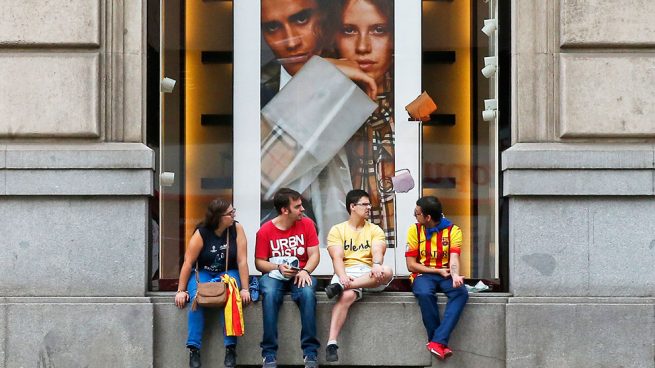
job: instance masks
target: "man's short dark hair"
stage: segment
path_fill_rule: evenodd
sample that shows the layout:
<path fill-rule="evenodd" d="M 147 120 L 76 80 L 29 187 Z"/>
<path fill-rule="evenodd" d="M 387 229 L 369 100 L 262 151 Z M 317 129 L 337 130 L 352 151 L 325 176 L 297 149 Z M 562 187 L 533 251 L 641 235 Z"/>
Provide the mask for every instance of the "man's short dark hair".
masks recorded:
<path fill-rule="evenodd" d="M 346 196 L 346 208 L 349 214 L 351 213 L 350 205 L 353 204 L 357 204 L 359 200 L 363 197 L 365 197 L 370 198 L 369 194 L 365 191 L 360 189 L 356 189 L 349 191 Z"/>
<path fill-rule="evenodd" d="M 443 216 L 442 205 L 436 196 L 425 196 L 420 198 L 416 201 L 416 205 L 420 207 L 422 212 L 424 216 L 429 215 L 431 216 L 433 221 L 439 222 Z"/>
<path fill-rule="evenodd" d="M 301 194 L 293 189 L 287 188 L 281 188 L 275 193 L 273 201 L 274 206 L 278 214 L 281 214 L 283 208 L 289 208 L 292 200 L 297 200 L 301 198 Z"/>

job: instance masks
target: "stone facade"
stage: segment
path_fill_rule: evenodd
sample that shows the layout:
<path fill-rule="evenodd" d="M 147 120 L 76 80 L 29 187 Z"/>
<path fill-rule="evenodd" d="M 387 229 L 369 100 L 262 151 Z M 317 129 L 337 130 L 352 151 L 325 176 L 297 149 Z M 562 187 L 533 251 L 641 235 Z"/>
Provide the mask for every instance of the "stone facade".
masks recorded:
<path fill-rule="evenodd" d="M 153 367 L 153 305 L 147 296 L 146 258 L 148 202 L 153 186 L 154 153 L 143 144 L 145 128 L 145 3 L 102 0 L 56 0 L 45 2 L 8 0 L 3 3 L 0 16 L 0 156 L 0 266 L 3 276 L 0 282 L 0 367 Z"/>
<path fill-rule="evenodd" d="M 655 126 L 653 118 L 655 27 L 651 19 L 655 6 L 650 0 L 623 2 L 580 0 L 512 1 L 512 147 L 502 154 L 503 194 L 509 198 L 509 294 L 473 296 L 453 337 L 456 355 L 445 364 L 432 361 L 424 346 L 418 310 L 411 295 L 372 295 L 353 309 L 352 323 L 368 322 L 374 313 L 380 317 L 370 330 L 349 329 L 343 340 L 366 341 L 364 354 L 344 346 L 344 363 L 356 365 L 499 367 L 655 367 L 655 174 Z M 0 252 L 0 367 L 168 367 L 186 364 L 181 340 L 185 314 L 174 308 L 171 294 L 148 294 L 146 285 L 147 199 L 152 194 L 154 154 L 145 144 L 145 1 L 53 0 L 46 2 L 6 0 L 0 13 Z M 260 313 L 256 306 L 247 310 L 248 333 L 238 350 L 243 363 L 258 364 Z M 279 356 L 283 363 L 300 363 L 295 344 Z M 321 331 L 326 331 L 328 303 L 320 296 Z M 221 351 L 206 351 L 205 361 L 221 362 Z M 286 301 L 281 319 L 292 320 L 293 304 Z M 297 337 L 298 325 L 289 322 L 282 333 Z M 207 337 L 212 347 L 222 342 L 215 333 Z"/>
<path fill-rule="evenodd" d="M 510 298 L 506 309 L 507 367 L 655 367 L 655 276 L 651 266 L 655 260 L 655 229 L 652 224 L 655 210 L 655 130 L 649 101 L 655 90 L 649 79 L 654 73 L 652 52 L 655 28 L 648 22 L 646 13 L 654 4 L 648 1 L 619 2 L 580 0 L 555 0 L 535 2 L 517 0 L 512 3 L 514 15 L 513 42 L 513 146 L 503 153 L 504 196 L 509 197 L 509 218 Z"/>

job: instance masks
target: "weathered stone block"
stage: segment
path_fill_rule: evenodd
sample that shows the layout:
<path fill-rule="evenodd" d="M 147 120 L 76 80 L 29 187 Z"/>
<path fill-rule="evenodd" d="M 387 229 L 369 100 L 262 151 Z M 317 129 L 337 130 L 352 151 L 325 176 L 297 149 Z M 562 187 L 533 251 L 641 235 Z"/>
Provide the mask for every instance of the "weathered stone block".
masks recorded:
<path fill-rule="evenodd" d="M 100 368 L 129 367 L 152 367 L 153 317 L 152 306 L 146 298 L 35 298 L 6 298 L 6 340 L 4 345 L 7 349 L 5 359 L 7 368 L 34 367 L 62 367 L 75 368 L 96 367 Z"/>
<path fill-rule="evenodd" d="M 574 200 L 566 200 L 513 197 L 510 201 L 510 251 L 510 290 L 517 296 L 548 295 L 578 295 L 587 288 L 589 279 L 588 254 L 589 239 L 586 230 L 588 226 L 588 212 L 584 205 Z"/>
<path fill-rule="evenodd" d="M 153 190 L 153 173 L 149 170 L 74 170 L 70 169 L 60 170 L 6 170 L 6 195 L 119 195 L 123 194 L 138 195 L 151 195 Z"/>
<path fill-rule="evenodd" d="M 562 138 L 581 137 L 655 137 L 655 126 L 652 119 L 655 114 L 655 107 L 652 103 L 652 97 L 655 93 L 655 84 L 650 82 L 655 79 L 655 59 L 650 55 L 626 53 L 613 55 L 560 54 L 560 134 Z"/>
<path fill-rule="evenodd" d="M 7 355 L 6 350 L 6 344 L 5 344 L 7 337 L 7 309 L 6 298 L 0 298 L 0 368 L 6 368 L 6 363 L 5 365 Z"/>
<path fill-rule="evenodd" d="M 100 46 L 100 2 L 96 0 L 53 0 L 44 2 L 35 0 L 3 0 L 2 5 L 3 10 L 0 14 L 0 45 L 22 46 L 29 45 L 85 46 Z"/>
<path fill-rule="evenodd" d="M 0 280 L 0 295 L 9 296 L 143 296 L 146 289 L 146 256 L 148 207 L 146 197 L 9 197 L 0 199 L 0 248 L 2 252 L 0 267 L 3 271 L 3 276 Z"/>
<path fill-rule="evenodd" d="M 598 367 L 651 368 L 655 367 L 654 344 L 655 329 L 653 299 L 648 297 L 641 300 L 625 300 L 621 298 L 612 298 L 612 300 L 585 300 L 581 298 L 511 298 L 507 308 L 507 368 L 537 367 L 541 368 L 560 367 Z"/>
<path fill-rule="evenodd" d="M 513 33 L 512 39 L 514 44 L 513 50 L 519 55 L 530 54 L 545 54 L 552 52 L 551 41 L 553 34 L 551 30 L 553 17 L 554 17 L 553 8 L 548 1 L 524 1 L 516 0 L 512 2 L 512 8 L 517 29 L 521 31 Z M 502 28 L 498 32 L 505 32 Z M 511 26 L 508 23 L 507 27 Z"/>
<path fill-rule="evenodd" d="M 413 296 L 407 293 L 366 294 L 364 299 L 352 307 L 339 340 L 339 365 L 418 366 L 429 366 L 434 363 L 424 346 L 427 340 L 419 309 Z M 497 294 L 472 295 L 451 340 L 456 355 L 450 360 L 458 366 L 471 366 L 504 367 L 505 351 L 505 305 L 508 297 Z M 187 360 L 185 350 L 187 311 L 180 311 L 174 306 L 172 293 L 158 293 L 152 297 L 155 314 L 155 367 L 184 366 Z M 280 348 L 277 361 L 281 364 L 303 364 L 299 338 L 300 332 L 299 313 L 294 303 L 287 296 L 280 312 L 279 325 Z M 262 334 L 261 302 L 245 308 L 246 334 L 238 339 L 238 363 L 245 365 L 261 365 L 261 351 L 259 345 Z M 204 336 L 202 354 L 203 366 L 220 368 L 224 356 L 222 333 L 214 312 L 205 323 L 208 327 Z M 317 328 L 322 346 L 319 352 L 319 360 L 323 365 L 325 356 L 324 348 L 328 337 L 330 317 L 333 303 L 326 298 L 324 293 L 318 292 Z M 439 293 L 440 308 L 443 313 L 446 297 Z"/>
<path fill-rule="evenodd" d="M 648 143 L 624 144 L 614 143 L 610 144 L 604 143 L 517 143 L 502 153 L 502 170 L 563 169 L 580 170 L 603 169 L 655 169 L 655 145 Z"/>
<path fill-rule="evenodd" d="M 511 197 L 510 205 L 510 287 L 515 296 L 651 296 L 655 294 L 655 272 L 652 266 L 655 262 L 655 203 L 648 197 L 636 197 L 620 198 L 614 197 L 578 198 L 556 197 Z"/>
<path fill-rule="evenodd" d="M 82 144 L 14 144 L 7 146 L 0 145 L 0 168 L 19 169 L 154 169 L 154 151 L 141 143 L 86 143 Z M 6 152 L 6 167 L 5 164 L 5 150 Z"/>
<path fill-rule="evenodd" d="M 145 70 L 145 54 L 126 54 L 123 59 L 125 72 L 124 85 L 124 101 L 123 105 L 125 118 L 123 128 L 123 142 L 140 142 L 144 140 L 145 132 L 144 126 L 146 119 L 145 113 L 146 109 Z"/>
<path fill-rule="evenodd" d="M 507 297 L 494 297 L 483 294 L 470 294 L 469 300 L 466 306 L 458 324 L 451 337 L 449 344 L 455 354 L 447 360 L 447 366 L 458 367 L 477 367 L 504 368 L 506 351 L 505 336 L 505 312 Z M 447 298 L 439 293 L 440 312 L 442 317 Z M 432 367 L 443 367 L 444 362 L 434 358 Z M 408 318 L 420 319 L 420 309 L 415 314 Z M 426 331 L 421 324 L 422 332 Z M 398 345 L 404 346 L 404 342 Z M 400 353 L 401 349 L 395 352 Z"/>
<path fill-rule="evenodd" d="M 655 12 L 655 2 L 648 0 L 615 1 L 579 0 L 563 0 L 560 4 L 560 38 L 561 46 L 566 47 L 613 46 L 619 47 L 628 46 L 655 46 L 655 24 L 652 17 Z"/>
<path fill-rule="evenodd" d="M 514 120 L 513 135 L 518 142 L 545 141 L 551 140 L 554 135 L 553 108 L 553 74 L 548 72 L 553 70 L 554 58 L 552 54 L 526 54 L 515 55 L 516 65 L 516 80 L 515 84 L 516 96 L 517 119 Z"/>
<path fill-rule="evenodd" d="M 383 303 L 376 294 L 361 301 L 351 309 L 347 324 L 340 337 L 339 364 L 354 365 L 420 366 L 430 366 L 430 355 L 425 349 L 424 329 L 416 312 L 418 308 L 413 298 L 407 298 L 400 302 L 393 302 L 385 298 Z M 179 310 L 173 305 L 171 296 L 154 298 L 156 317 L 155 352 L 157 352 L 156 367 L 180 366 L 185 364 L 188 358 L 185 352 L 187 313 Z M 279 320 L 279 349 L 277 358 L 279 364 L 302 364 L 302 352 L 300 348 L 300 330 L 299 313 L 295 304 L 287 297 L 280 311 Z M 238 364 L 255 365 L 261 364 L 261 350 L 259 346 L 263 329 L 262 324 L 261 303 L 257 303 L 245 308 L 246 334 L 238 340 Z M 222 330 L 218 325 L 214 312 L 205 325 L 216 328 L 207 328 L 204 336 L 202 354 L 203 366 L 220 367 L 224 356 Z M 328 337 L 330 316 L 332 305 L 321 292 L 317 309 L 317 326 L 322 347 L 319 352 L 319 359 L 323 364 L 325 356 L 324 347 Z M 396 354 L 394 350 L 381 348 L 389 344 L 395 345 L 402 340 L 408 354 Z M 420 343 L 406 343 L 407 338 Z"/>
<path fill-rule="evenodd" d="M 588 295 L 624 296 L 655 296 L 655 237 L 655 201 L 651 198 L 633 198 L 620 201 L 607 199 L 594 201 L 590 208 L 590 224 L 589 271 L 590 277 Z"/>
<path fill-rule="evenodd" d="M 100 93 L 99 56 L 95 53 L 36 54 L 32 53 L 5 53 L 0 60 L 0 117 L 0 137 L 100 137 L 99 97 Z"/>
<path fill-rule="evenodd" d="M 653 180 L 653 172 L 649 170 L 509 170 L 504 173 L 505 180 L 503 190 L 504 195 L 564 195 L 568 196 L 579 195 L 620 195 L 625 196 L 654 195 Z"/>

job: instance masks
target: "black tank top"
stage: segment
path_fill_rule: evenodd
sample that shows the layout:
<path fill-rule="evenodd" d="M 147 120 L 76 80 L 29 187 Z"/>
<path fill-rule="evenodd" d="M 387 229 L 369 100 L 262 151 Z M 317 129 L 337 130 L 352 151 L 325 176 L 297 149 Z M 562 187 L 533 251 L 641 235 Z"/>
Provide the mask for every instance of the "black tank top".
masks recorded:
<path fill-rule="evenodd" d="M 229 263 L 229 270 L 238 270 L 237 257 L 237 240 L 236 222 L 226 230 L 220 237 L 215 234 L 214 230 L 204 227 L 197 228 L 203 240 L 203 247 L 198 258 L 198 264 L 199 268 L 210 272 L 221 272 L 225 271 L 225 261 L 227 238 L 227 232 L 230 236 Z"/>

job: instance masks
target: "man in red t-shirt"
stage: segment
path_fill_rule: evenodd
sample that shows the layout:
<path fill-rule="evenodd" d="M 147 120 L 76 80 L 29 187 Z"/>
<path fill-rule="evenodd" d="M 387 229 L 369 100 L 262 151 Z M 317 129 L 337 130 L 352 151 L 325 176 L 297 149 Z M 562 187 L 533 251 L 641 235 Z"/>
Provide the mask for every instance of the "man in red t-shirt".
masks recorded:
<path fill-rule="evenodd" d="M 300 193 L 287 188 L 281 188 L 274 196 L 273 202 L 278 214 L 275 218 L 265 223 L 257 232 L 255 254 L 255 266 L 263 275 L 260 280 L 260 289 L 262 297 L 262 308 L 264 333 L 261 344 L 264 361 L 263 367 L 272 368 L 277 366 L 276 357 L 278 347 L 277 340 L 277 326 L 279 310 L 285 291 L 291 291 L 292 300 L 299 306 L 302 326 L 301 333 L 301 346 L 306 367 L 317 367 L 317 351 L 320 345 L 316 335 L 316 299 L 315 295 L 316 279 L 310 275 L 318 264 L 320 259 L 319 242 L 314 222 L 303 215 L 304 210 Z"/>

